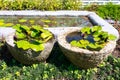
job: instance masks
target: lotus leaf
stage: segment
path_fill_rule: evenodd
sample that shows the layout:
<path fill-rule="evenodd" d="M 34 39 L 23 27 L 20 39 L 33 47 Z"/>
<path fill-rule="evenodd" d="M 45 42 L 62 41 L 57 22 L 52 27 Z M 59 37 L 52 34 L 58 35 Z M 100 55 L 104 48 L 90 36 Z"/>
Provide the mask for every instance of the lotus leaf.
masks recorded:
<path fill-rule="evenodd" d="M 88 27 L 84 27 L 80 30 L 81 34 L 81 35 L 79 36 L 84 37 L 78 41 L 76 40 L 71 41 L 70 43 L 73 47 L 74 46 L 86 49 L 93 50 L 97 50 L 97 51 L 103 48 L 108 41 L 111 40 L 115 40 L 116 38 L 117 37 L 112 34 L 108 34 L 108 32 L 102 31 L 102 27 L 100 26 L 93 26 L 92 28 Z M 92 37 L 92 41 L 91 39 Z"/>

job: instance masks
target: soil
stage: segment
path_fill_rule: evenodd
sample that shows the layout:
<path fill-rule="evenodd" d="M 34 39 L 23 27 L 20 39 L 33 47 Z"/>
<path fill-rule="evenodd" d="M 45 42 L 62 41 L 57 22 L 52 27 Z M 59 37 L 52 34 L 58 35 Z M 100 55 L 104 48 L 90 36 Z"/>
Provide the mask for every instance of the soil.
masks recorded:
<path fill-rule="evenodd" d="M 117 42 L 117 43 L 116 47 L 112 54 L 114 56 L 118 58 L 119 56 L 120 58 L 120 37 Z M 117 24 L 113 25 L 118 31 L 120 36 L 120 24 L 115 25 Z"/>

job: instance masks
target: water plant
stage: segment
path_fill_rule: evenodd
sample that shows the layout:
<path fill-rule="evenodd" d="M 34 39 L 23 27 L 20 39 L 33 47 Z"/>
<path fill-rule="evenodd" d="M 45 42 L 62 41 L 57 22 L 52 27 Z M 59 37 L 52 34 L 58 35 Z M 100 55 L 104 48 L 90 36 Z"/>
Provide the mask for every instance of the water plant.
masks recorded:
<path fill-rule="evenodd" d="M 116 46 L 116 36 L 114 36 L 114 35 L 107 32 L 103 30 L 101 26 L 92 26 L 94 27 L 89 27 L 77 28 L 73 30 L 69 29 L 68 31 L 63 33 L 63 34 L 58 35 L 58 39 L 57 37 L 58 43 L 60 47 L 63 52 L 63 53 L 68 59 L 69 60 L 75 65 L 81 68 L 87 69 L 91 68 L 95 68 L 96 67 L 108 57 L 108 55 L 110 55 L 115 48 Z"/>
<path fill-rule="evenodd" d="M 34 26 L 30 27 L 18 24 L 12 27 L 15 29 L 16 29 L 16 34 L 14 38 L 15 41 L 14 42 L 18 48 L 22 48 L 24 50 L 31 49 L 35 51 L 40 51 L 44 50 L 44 43 L 51 39 L 53 37 L 52 33 L 47 30 L 44 29 L 39 26 L 32 25 Z"/>
<path fill-rule="evenodd" d="M 26 22 L 28 20 L 24 19 L 20 19 L 19 22 L 22 23 Z"/>
<path fill-rule="evenodd" d="M 8 49 L 13 57 L 18 61 L 23 64 L 30 65 L 46 61 L 46 60 L 49 56 L 52 50 L 53 46 L 55 42 L 55 38 L 52 33 L 48 30 L 47 29 L 43 29 L 43 28 L 37 25 L 28 26 L 24 25 L 22 25 L 18 24 L 12 27 L 16 30 L 12 35 L 11 33 L 8 37 L 7 35 L 6 42 L 6 44 Z"/>
<path fill-rule="evenodd" d="M 85 49 L 94 50 L 98 51 L 102 49 L 106 44 L 109 40 L 115 40 L 116 38 L 117 37 L 112 34 L 108 34 L 110 33 L 103 31 L 101 26 L 93 26 L 92 28 L 88 27 L 83 27 L 80 31 L 79 33 L 82 38 L 79 40 L 73 40 L 69 43 L 73 46 L 74 46 Z"/>

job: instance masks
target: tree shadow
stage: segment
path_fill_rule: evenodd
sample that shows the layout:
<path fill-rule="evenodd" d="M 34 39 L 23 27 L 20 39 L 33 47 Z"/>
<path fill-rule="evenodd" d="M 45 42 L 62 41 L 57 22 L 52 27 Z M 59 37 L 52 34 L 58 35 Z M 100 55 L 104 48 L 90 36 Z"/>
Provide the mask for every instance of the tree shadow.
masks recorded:
<path fill-rule="evenodd" d="M 54 65 L 56 67 L 61 71 L 68 70 L 68 69 L 72 70 L 70 69 L 74 70 L 79 69 L 79 68 L 72 64 L 64 55 L 59 46 L 57 42 L 54 44 L 53 50 L 52 50 L 50 55 L 46 61 L 46 63 Z M 22 64 L 16 60 L 14 58 L 9 51 L 6 45 L 4 45 L 3 47 L 2 45 L 2 50 L 0 51 L 1 53 L 1 60 L 6 61 L 4 62 L 8 65 L 7 66 L 11 67 L 16 66 L 21 67 L 26 66 L 30 66 L 32 65 L 28 65 Z"/>
<path fill-rule="evenodd" d="M 24 65 L 14 59 L 14 58 L 9 51 L 6 45 L 3 45 L 1 48 L 0 54 L 1 52 L 1 56 L 0 60 L 5 62 L 7 65 L 8 66 L 10 67 L 15 66 L 21 67 L 24 66 Z"/>
<path fill-rule="evenodd" d="M 79 68 L 71 63 L 66 57 L 61 50 L 57 42 L 54 44 L 54 47 L 52 51 L 50 56 L 49 57 L 46 61 L 46 62 L 54 65 L 60 70 L 67 70 L 71 67 L 74 69 L 79 69 Z"/>

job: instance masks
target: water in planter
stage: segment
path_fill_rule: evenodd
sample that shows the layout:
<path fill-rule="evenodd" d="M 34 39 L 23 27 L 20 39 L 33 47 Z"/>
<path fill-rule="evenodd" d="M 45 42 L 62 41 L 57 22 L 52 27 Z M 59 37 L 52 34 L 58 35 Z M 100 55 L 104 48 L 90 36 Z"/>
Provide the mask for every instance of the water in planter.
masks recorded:
<path fill-rule="evenodd" d="M 64 26 L 70 27 L 85 26 L 92 26 L 92 24 L 87 17 L 83 16 L 70 16 L 66 15 L 62 16 L 36 16 L 38 15 L 28 16 L 21 15 L 17 16 L 19 15 L 15 16 L 17 15 L 11 16 L 5 16 L 1 15 L 0 18 L 0 26 L 8 27 L 18 24 L 30 26 L 33 25 L 39 25 L 43 27 L 66 27 Z"/>

